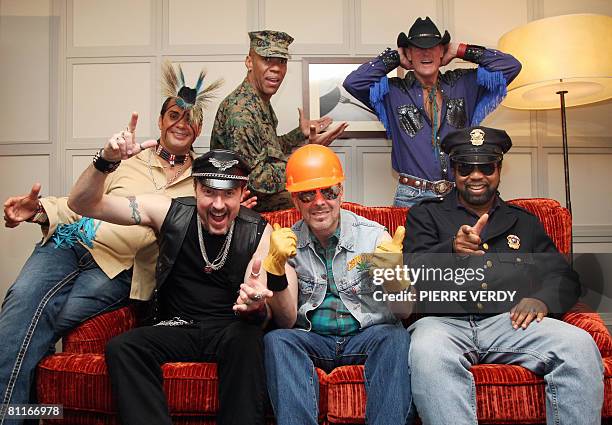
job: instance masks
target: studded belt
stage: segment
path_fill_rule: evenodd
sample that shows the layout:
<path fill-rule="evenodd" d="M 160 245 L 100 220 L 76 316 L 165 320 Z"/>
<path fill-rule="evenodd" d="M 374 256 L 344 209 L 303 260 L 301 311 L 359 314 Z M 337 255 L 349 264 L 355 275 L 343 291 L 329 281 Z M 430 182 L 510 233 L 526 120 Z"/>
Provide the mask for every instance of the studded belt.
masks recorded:
<path fill-rule="evenodd" d="M 407 176 L 399 176 L 399 183 L 420 189 L 433 191 L 437 195 L 445 195 L 454 187 L 454 183 L 446 180 L 430 181 L 423 179 L 419 179 Z"/>

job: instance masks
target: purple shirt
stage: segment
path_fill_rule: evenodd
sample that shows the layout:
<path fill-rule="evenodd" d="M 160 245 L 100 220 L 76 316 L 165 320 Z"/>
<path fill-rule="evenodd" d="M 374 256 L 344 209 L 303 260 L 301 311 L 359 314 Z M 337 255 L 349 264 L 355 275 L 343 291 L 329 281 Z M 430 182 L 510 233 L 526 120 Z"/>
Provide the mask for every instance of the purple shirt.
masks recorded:
<path fill-rule="evenodd" d="M 411 175 L 433 181 L 444 178 L 440 159 L 435 155 L 432 143 L 432 124 L 424 108 L 422 86 L 411 71 L 402 79 L 396 77 L 388 79 L 385 74 L 398 65 L 386 63 L 382 60 L 384 54 L 364 64 L 347 76 L 343 84 L 346 90 L 362 102 L 374 109 L 387 130 L 387 136 L 392 139 L 392 166 L 397 172 Z M 494 110 L 506 94 L 506 86 L 520 73 L 521 65 L 513 56 L 496 50 L 480 48 L 475 62 L 481 65 L 476 69 L 456 69 L 440 74 L 438 79 L 442 97 L 442 105 L 438 139 L 442 140 L 450 131 L 478 124 L 486 115 Z M 450 164 L 447 164 L 448 175 L 452 181 L 451 175 Z"/>

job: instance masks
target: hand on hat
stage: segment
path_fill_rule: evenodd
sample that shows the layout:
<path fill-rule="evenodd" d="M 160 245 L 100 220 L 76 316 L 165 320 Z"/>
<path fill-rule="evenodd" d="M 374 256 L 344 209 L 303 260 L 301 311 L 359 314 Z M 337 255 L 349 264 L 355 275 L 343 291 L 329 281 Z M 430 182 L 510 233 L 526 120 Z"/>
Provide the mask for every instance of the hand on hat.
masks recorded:
<path fill-rule="evenodd" d="M 462 225 L 458 231 L 453 242 L 453 249 L 455 253 L 471 255 L 484 255 L 484 251 L 478 248 L 482 241 L 481 240 L 480 235 L 488 220 L 488 214 L 483 214 L 474 226 Z"/>
<path fill-rule="evenodd" d="M 457 55 L 457 50 L 460 44 L 456 43 L 451 43 L 453 42 L 446 44 L 444 54 L 441 60 L 441 66 L 444 66 L 451 62 Z"/>
<path fill-rule="evenodd" d="M 400 59 L 400 64 L 405 70 L 409 70 L 413 69 L 412 63 L 410 59 L 408 59 L 407 50 L 407 48 L 402 47 L 398 47 L 398 51 Z"/>
<path fill-rule="evenodd" d="M 115 134 L 110 138 L 104 148 L 103 154 L 102 155 L 105 160 L 113 162 L 124 160 L 129 158 L 137 154 L 143 150 L 157 145 L 157 141 L 152 139 L 141 143 L 137 143 L 135 133 L 138 120 L 138 113 L 133 111 L 128 125 L 125 130 Z"/>
<path fill-rule="evenodd" d="M 20 223 L 29 219 L 35 214 L 38 208 L 39 200 L 38 194 L 39 195 L 41 188 L 41 183 L 35 183 L 32 188 L 30 193 L 26 195 L 10 197 L 4 202 L 4 213 L 5 227 L 12 228 L 17 227 Z"/>

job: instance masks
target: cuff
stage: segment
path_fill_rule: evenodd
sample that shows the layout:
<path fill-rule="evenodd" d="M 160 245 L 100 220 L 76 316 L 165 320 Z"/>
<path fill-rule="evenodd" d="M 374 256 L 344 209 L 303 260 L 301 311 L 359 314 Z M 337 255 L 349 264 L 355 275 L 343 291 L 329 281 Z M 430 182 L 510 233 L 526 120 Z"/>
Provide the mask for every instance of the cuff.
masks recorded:
<path fill-rule="evenodd" d="M 484 47 L 476 45 L 467 45 L 462 56 L 463 59 L 474 63 L 479 63 L 481 58 L 484 53 L 486 49 Z M 457 54 L 459 57 L 459 48 Z"/>
<path fill-rule="evenodd" d="M 287 288 L 288 282 L 285 274 L 279 276 L 268 272 L 267 277 L 267 283 L 268 289 L 274 292 L 279 292 Z"/>
<path fill-rule="evenodd" d="M 400 64 L 400 58 L 399 54 L 397 50 L 392 50 L 391 48 L 387 48 L 382 52 L 378 56 L 385 66 L 387 73 L 398 67 Z"/>
<path fill-rule="evenodd" d="M 459 59 L 464 59 L 464 56 L 467 48 L 467 44 L 463 43 L 460 43 L 457 49 L 456 57 L 461 58 Z"/>

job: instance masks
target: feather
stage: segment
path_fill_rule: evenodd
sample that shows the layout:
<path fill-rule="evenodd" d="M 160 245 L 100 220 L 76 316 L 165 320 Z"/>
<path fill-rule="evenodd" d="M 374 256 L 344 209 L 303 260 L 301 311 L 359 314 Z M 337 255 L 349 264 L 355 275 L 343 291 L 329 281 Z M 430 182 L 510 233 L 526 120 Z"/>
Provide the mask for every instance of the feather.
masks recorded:
<path fill-rule="evenodd" d="M 172 98 L 176 97 L 182 85 L 179 85 L 178 78 L 174 68 L 171 62 L 167 60 L 165 60 L 162 65 L 161 92 L 163 98 Z"/>
<path fill-rule="evenodd" d="M 179 64 L 178 69 L 178 74 L 170 61 L 165 60 L 162 65 L 162 70 L 161 93 L 163 98 L 175 98 L 177 105 L 183 109 L 189 111 L 190 122 L 193 124 L 201 124 L 203 120 L 203 112 L 207 105 L 214 96 L 213 92 L 222 86 L 223 80 L 219 79 L 204 88 L 204 81 L 206 74 L 203 69 L 200 73 L 195 88 L 197 94 L 194 105 L 184 99 L 178 96 L 179 91 L 185 86 L 185 81 L 184 74 Z"/>
<path fill-rule="evenodd" d="M 184 75 L 182 69 L 179 64 L 179 81 L 180 87 L 182 87 L 186 85 Z"/>

